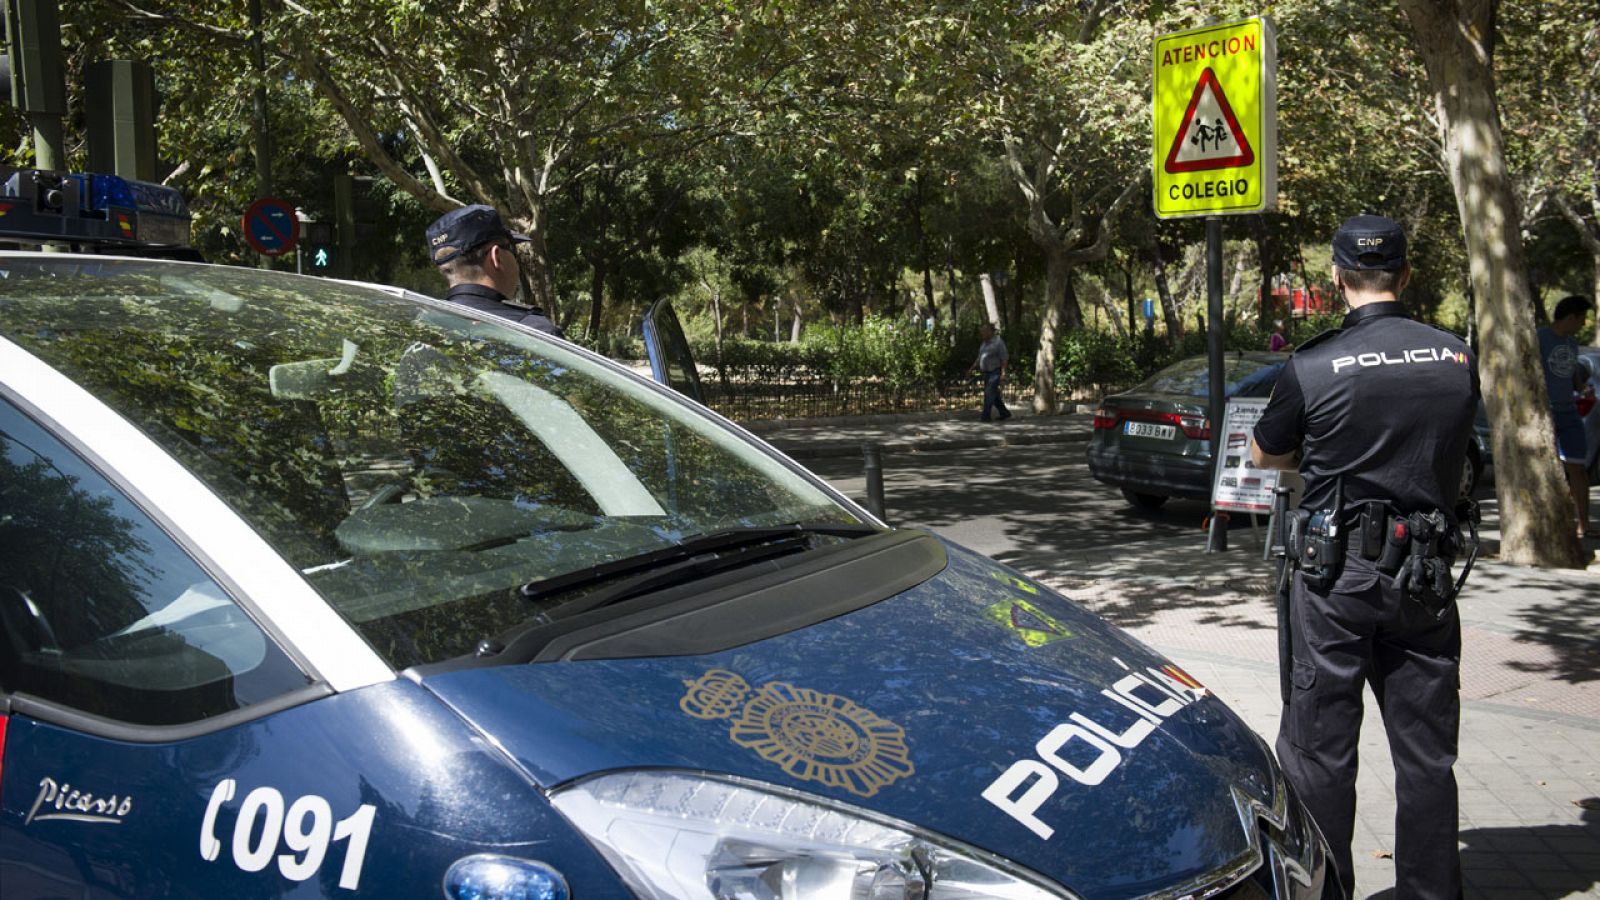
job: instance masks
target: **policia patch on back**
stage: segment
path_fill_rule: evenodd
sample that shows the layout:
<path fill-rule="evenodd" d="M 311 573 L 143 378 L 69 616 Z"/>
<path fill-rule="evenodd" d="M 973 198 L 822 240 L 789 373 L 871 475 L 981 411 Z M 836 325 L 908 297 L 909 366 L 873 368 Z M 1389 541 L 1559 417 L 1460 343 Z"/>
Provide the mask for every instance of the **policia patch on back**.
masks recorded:
<path fill-rule="evenodd" d="M 1369 303 L 1350 311 L 1341 327 L 1324 331 L 1297 347 L 1275 385 L 1270 402 L 1252 432 L 1256 443 L 1265 454 L 1282 455 L 1301 450 L 1299 470 L 1306 483 L 1301 508 L 1324 509 L 1334 500 L 1334 478 L 1343 475 L 1349 505 L 1381 500 L 1399 513 L 1454 509 L 1479 391 L 1470 348 L 1450 332 L 1409 319 L 1399 301 Z"/>

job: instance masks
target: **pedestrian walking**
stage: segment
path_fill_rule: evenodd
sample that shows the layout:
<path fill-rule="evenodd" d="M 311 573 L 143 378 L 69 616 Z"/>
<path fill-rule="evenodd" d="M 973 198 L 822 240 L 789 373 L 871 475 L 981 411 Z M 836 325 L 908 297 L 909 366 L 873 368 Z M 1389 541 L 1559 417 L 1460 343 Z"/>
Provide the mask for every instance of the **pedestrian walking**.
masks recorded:
<path fill-rule="evenodd" d="M 1333 282 L 1350 307 L 1342 326 L 1303 343 L 1287 363 L 1253 435 L 1252 460 L 1261 468 L 1298 469 L 1306 482 L 1300 510 L 1308 536 L 1294 554 L 1299 564 L 1290 586 L 1290 683 L 1276 748 L 1284 773 L 1328 839 L 1339 884 L 1325 896 L 1349 897 L 1354 889 L 1352 843 L 1356 801 L 1357 744 L 1363 712 L 1363 686 L 1370 683 L 1382 714 L 1396 771 L 1395 896 L 1400 899 L 1461 897 L 1457 789 L 1453 771 L 1458 741 L 1460 628 L 1450 570 L 1460 539 L 1459 484 L 1479 394 L 1475 361 L 1465 342 L 1450 332 L 1409 319 L 1398 299 L 1410 276 L 1404 232 L 1389 218 L 1362 214 L 1343 223 L 1333 239 Z"/>
<path fill-rule="evenodd" d="M 1285 329 L 1285 323 L 1282 319 L 1274 320 L 1274 327 L 1269 339 L 1269 351 L 1276 352 L 1288 351 L 1293 349 L 1286 336 Z"/>
<path fill-rule="evenodd" d="M 1538 339 L 1556 440 L 1558 458 L 1562 464 L 1573 502 L 1577 533 L 1580 539 L 1586 537 L 1589 512 L 1588 451 L 1584 424 L 1577 407 L 1577 396 L 1593 394 L 1585 369 L 1579 364 L 1577 343 L 1574 337 L 1583 327 L 1593 304 L 1588 298 L 1574 295 L 1563 298 L 1555 307 L 1551 323 L 1538 329 Z"/>
<path fill-rule="evenodd" d="M 1003 397 L 1003 385 L 1008 362 L 1008 353 L 1003 340 L 999 337 L 993 324 L 985 321 L 980 330 L 981 341 L 977 357 L 967 370 L 970 375 L 975 369 L 981 372 L 984 386 L 982 410 L 980 416 L 981 421 L 988 422 L 992 420 L 992 412 L 1002 421 L 1010 418 L 1012 414 L 1006 407 Z"/>
<path fill-rule="evenodd" d="M 563 330 L 550 319 L 541 308 L 515 305 L 511 300 L 522 292 L 520 266 L 513 244 L 528 242 L 531 238 L 509 231 L 494 207 L 478 204 L 462 207 L 442 215 L 427 228 L 426 235 L 429 256 L 449 284 L 444 300 L 482 312 L 509 319 L 559 337 L 565 336 Z"/>

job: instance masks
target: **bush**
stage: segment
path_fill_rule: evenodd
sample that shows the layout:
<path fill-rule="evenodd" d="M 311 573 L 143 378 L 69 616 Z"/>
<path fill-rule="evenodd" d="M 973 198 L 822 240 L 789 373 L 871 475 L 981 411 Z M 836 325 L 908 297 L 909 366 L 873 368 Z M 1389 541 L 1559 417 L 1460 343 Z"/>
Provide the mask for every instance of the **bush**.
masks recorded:
<path fill-rule="evenodd" d="M 952 355 L 947 332 L 941 328 L 927 329 L 896 320 L 870 316 L 860 327 L 837 327 L 815 328 L 808 333 L 805 345 L 825 348 L 830 355 L 828 373 L 835 382 L 842 383 L 868 379 L 877 379 L 898 390 L 914 385 L 935 383 L 946 375 Z"/>

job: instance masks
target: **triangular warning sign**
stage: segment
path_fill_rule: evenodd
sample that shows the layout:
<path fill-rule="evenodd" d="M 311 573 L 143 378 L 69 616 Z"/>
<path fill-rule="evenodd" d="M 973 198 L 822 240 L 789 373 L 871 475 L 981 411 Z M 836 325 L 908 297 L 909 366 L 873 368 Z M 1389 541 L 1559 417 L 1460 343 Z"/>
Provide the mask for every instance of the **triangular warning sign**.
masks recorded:
<path fill-rule="evenodd" d="M 1212 69 L 1208 66 L 1201 74 L 1165 162 L 1165 171 L 1172 173 L 1192 172 L 1252 165 L 1255 159 L 1254 151 L 1244 133 Z"/>

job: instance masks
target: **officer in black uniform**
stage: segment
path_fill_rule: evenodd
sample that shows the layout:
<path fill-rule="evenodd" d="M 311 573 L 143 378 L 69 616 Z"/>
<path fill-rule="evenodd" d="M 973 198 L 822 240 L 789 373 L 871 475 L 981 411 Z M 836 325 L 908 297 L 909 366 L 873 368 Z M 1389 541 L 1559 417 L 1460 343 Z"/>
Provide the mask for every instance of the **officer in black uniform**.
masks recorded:
<path fill-rule="evenodd" d="M 1351 844 L 1356 804 L 1357 744 L 1363 712 L 1363 684 L 1371 684 L 1383 717 L 1396 770 L 1396 895 L 1398 899 L 1460 897 L 1457 790 L 1453 772 L 1458 740 L 1460 628 L 1451 590 L 1419 590 L 1448 584 L 1452 558 L 1462 543 L 1457 526 L 1460 478 L 1479 395 L 1475 359 L 1455 334 L 1409 319 L 1397 299 L 1410 277 L 1404 231 L 1389 218 L 1362 214 L 1343 223 L 1333 241 L 1333 280 L 1351 308 L 1341 327 L 1304 343 L 1289 360 L 1254 431 L 1253 460 L 1261 468 L 1298 469 L 1306 482 L 1301 511 L 1323 511 L 1338 527 L 1335 539 L 1322 543 L 1321 569 L 1303 562 L 1291 585 L 1292 684 L 1276 747 L 1283 770 L 1328 839 L 1339 882 L 1327 895 L 1348 897 L 1354 888 Z M 1418 540 L 1431 521 L 1442 539 L 1432 550 Z"/>
<path fill-rule="evenodd" d="M 445 300 L 528 325 L 537 330 L 564 338 L 564 332 L 541 309 L 513 305 L 509 299 L 517 294 L 521 286 L 519 264 L 513 245 L 532 240 L 527 236 L 511 232 L 504 224 L 498 212 L 490 206 L 478 204 L 465 206 L 447 213 L 435 220 L 426 231 L 429 256 L 450 284 Z"/>

